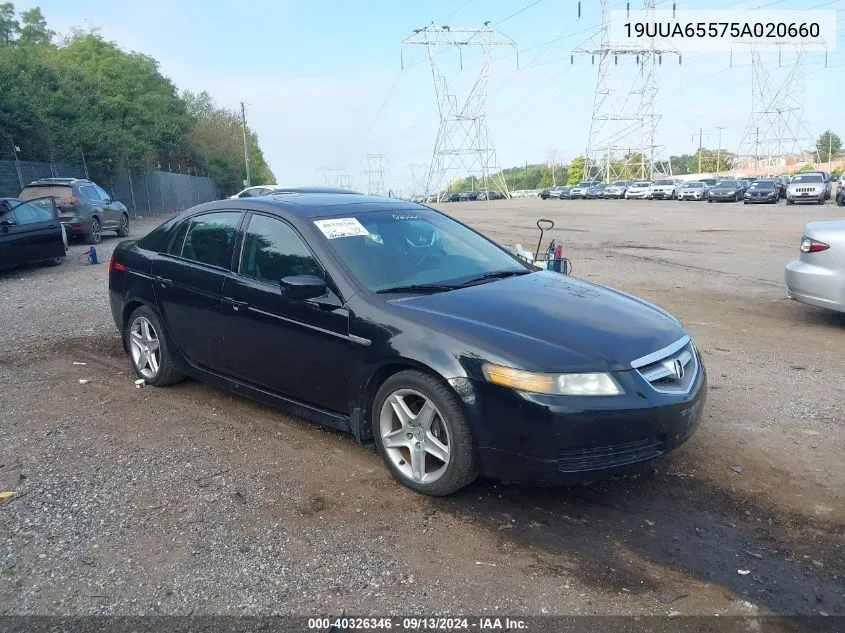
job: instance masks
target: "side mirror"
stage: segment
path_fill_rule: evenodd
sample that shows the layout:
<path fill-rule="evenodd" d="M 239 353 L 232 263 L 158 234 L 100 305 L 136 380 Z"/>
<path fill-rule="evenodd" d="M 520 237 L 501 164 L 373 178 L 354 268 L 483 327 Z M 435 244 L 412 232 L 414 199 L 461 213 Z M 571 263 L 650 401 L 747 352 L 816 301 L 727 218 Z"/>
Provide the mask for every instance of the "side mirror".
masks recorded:
<path fill-rule="evenodd" d="M 315 276 L 307 275 L 297 275 L 282 278 L 280 283 L 281 287 L 282 295 L 286 298 L 293 300 L 304 300 L 316 298 L 325 295 L 327 290 L 325 280 Z"/>
<path fill-rule="evenodd" d="M 12 220 L 8 219 L 3 219 L 1 220 L 0 221 L 0 227 L 7 228 L 13 226 L 15 226 L 16 223 Z"/>

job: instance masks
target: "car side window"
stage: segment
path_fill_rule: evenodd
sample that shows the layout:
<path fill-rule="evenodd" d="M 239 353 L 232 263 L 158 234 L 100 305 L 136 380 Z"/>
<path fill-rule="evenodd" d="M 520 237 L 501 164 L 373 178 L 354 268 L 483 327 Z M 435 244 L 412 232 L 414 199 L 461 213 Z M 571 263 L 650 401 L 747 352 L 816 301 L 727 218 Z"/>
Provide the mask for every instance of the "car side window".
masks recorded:
<path fill-rule="evenodd" d="M 32 203 L 24 203 L 14 208 L 10 215 L 12 220 L 18 225 L 24 225 L 50 221 L 54 219 L 51 212 Z"/>
<path fill-rule="evenodd" d="M 180 223 L 170 240 L 168 247 L 163 251 L 167 254 L 179 257 L 181 254 L 187 232 L 191 224 L 192 219 L 186 219 Z"/>
<path fill-rule="evenodd" d="M 100 201 L 102 199 L 93 185 L 83 185 L 79 187 L 79 189 L 81 194 L 86 198 L 90 200 L 96 201 Z"/>
<path fill-rule="evenodd" d="M 238 274 L 252 279 L 277 285 L 283 277 L 298 275 L 309 275 L 325 278 L 325 271 L 300 237 L 289 225 L 280 220 L 260 215 L 252 215 L 248 228 L 245 234 Z"/>
<path fill-rule="evenodd" d="M 192 220 L 184 241 L 181 251 L 181 257 L 192 261 L 226 269 L 230 268 L 237 235 L 237 228 L 242 214 L 238 212 L 217 212 L 195 216 Z"/>
<path fill-rule="evenodd" d="M 101 200 L 106 201 L 106 200 L 110 200 L 110 196 L 107 192 L 97 185 L 93 185 L 93 187 L 98 194 Z"/>

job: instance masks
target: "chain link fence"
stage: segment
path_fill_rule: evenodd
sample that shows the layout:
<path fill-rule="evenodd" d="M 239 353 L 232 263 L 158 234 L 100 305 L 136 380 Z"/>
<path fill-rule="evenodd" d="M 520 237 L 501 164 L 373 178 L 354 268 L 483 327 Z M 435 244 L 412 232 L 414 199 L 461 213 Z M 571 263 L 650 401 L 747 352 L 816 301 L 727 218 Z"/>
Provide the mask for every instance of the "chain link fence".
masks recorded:
<path fill-rule="evenodd" d="M 81 151 L 77 156 L 54 157 L 51 151 L 46 160 L 28 160 L 29 156 L 13 145 L 6 151 L 0 151 L 0 197 L 16 197 L 25 185 L 42 178 L 70 178 L 91 179 L 108 192 L 113 199 L 122 202 L 133 216 L 156 213 L 176 213 L 198 204 L 219 199 L 213 179 L 203 176 L 169 171 L 118 167 L 106 171 L 90 169 Z M 95 170 L 99 175 L 90 173 Z"/>

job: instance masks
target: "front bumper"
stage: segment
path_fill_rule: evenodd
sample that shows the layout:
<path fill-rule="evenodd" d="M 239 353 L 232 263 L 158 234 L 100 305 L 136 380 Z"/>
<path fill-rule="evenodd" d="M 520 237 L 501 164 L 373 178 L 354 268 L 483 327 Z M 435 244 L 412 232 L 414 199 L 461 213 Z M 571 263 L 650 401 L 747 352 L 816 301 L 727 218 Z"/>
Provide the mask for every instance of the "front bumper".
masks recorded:
<path fill-rule="evenodd" d="M 838 311 L 845 312 L 845 273 L 837 269 L 834 262 L 830 262 L 830 267 L 814 265 L 798 260 L 788 263 L 785 270 L 785 279 L 789 298 L 806 304 Z"/>
<path fill-rule="evenodd" d="M 705 197 L 699 191 L 694 193 L 682 193 L 678 195 L 679 199 L 684 200 L 701 200 Z"/>
<path fill-rule="evenodd" d="M 764 203 L 774 203 L 778 202 L 779 198 L 778 193 L 773 195 L 765 196 L 756 196 L 744 197 L 744 202 L 749 204 Z"/>
<path fill-rule="evenodd" d="M 623 196 L 627 199 L 641 199 L 645 198 L 649 191 L 632 191 L 628 190 Z"/>
<path fill-rule="evenodd" d="M 824 202 L 826 198 L 824 191 L 818 192 L 806 192 L 796 193 L 787 191 L 786 199 L 792 202 Z"/>
<path fill-rule="evenodd" d="M 550 485 L 573 485 L 597 480 L 636 464 L 655 459 L 677 447 L 691 437 L 701 423 L 706 397 L 706 371 L 699 359 L 700 371 L 688 394 L 664 394 L 656 391 L 635 371 L 616 374 L 626 389 L 626 395 L 606 398 L 580 398 L 527 394 L 479 380 L 472 380 L 473 402 L 467 406 L 479 449 L 480 472 L 485 476 L 505 481 Z"/>
<path fill-rule="evenodd" d="M 709 195 L 709 199 L 716 201 L 737 201 L 737 194 L 711 194 Z"/>
<path fill-rule="evenodd" d="M 652 199 L 671 199 L 675 195 L 670 191 L 666 192 L 660 191 L 654 191 L 649 194 Z"/>

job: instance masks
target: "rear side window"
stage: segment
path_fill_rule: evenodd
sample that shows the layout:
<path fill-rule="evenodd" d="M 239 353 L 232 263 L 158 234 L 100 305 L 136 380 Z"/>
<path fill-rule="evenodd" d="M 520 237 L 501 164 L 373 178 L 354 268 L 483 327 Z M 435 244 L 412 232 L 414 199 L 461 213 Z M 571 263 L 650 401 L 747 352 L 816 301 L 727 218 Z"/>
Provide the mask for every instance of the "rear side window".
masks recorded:
<path fill-rule="evenodd" d="M 49 186 L 30 186 L 24 187 L 18 197 L 21 200 L 31 200 L 43 197 L 55 197 L 58 203 L 69 202 L 73 196 L 72 191 L 70 186 L 58 185 L 53 185 Z"/>
<path fill-rule="evenodd" d="M 191 219 L 187 219 L 180 224 L 175 231 L 165 252 L 170 255 L 181 256 L 181 254 L 186 235 L 191 223 Z"/>
<path fill-rule="evenodd" d="M 225 269 L 230 268 L 237 235 L 237 227 L 241 218 L 241 212 L 219 212 L 195 216 L 192 220 L 183 244 L 180 257 L 193 261 Z"/>
<path fill-rule="evenodd" d="M 84 185 L 79 187 L 80 193 L 85 197 L 90 200 L 94 201 L 98 201 L 101 199 L 98 193 L 93 185 Z"/>

